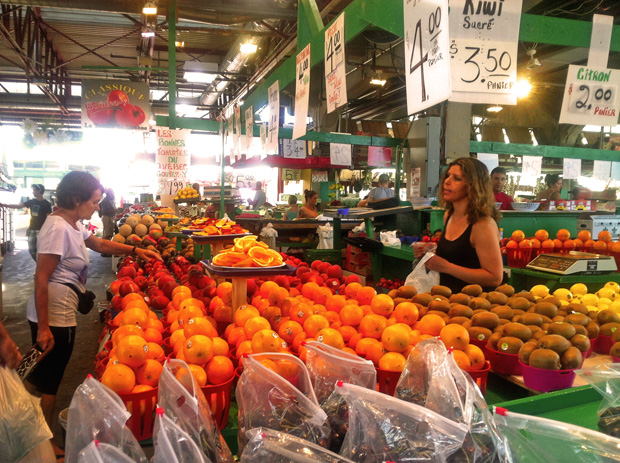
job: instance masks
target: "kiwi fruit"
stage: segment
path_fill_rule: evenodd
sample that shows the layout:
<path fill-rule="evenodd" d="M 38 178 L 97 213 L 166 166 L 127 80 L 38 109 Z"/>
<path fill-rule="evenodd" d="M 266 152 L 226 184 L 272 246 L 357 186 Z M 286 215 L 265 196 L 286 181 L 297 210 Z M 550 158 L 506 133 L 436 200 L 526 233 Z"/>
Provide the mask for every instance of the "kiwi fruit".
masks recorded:
<path fill-rule="evenodd" d="M 616 323 L 620 323 L 620 316 L 616 313 L 611 310 L 607 309 L 603 310 L 602 310 L 598 313 L 597 320 L 598 322 L 601 326 L 612 322 Z"/>
<path fill-rule="evenodd" d="M 555 322 L 550 324 L 547 330 L 547 334 L 555 334 L 560 335 L 570 340 L 576 335 L 576 331 L 575 326 L 569 323 L 559 323 Z"/>
<path fill-rule="evenodd" d="M 593 320 L 596 321 L 598 316 L 598 311 L 589 311 L 587 315 Z"/>
<path fill-rule="evenodd" d="M 388 291 L 388 296 L 393 299 L 397 298 L 398 296 L 398 291 L 395 289 Z"/>
<path fill-rule="evenodd" d="M 468 285 L 464 287 L 463 286 L 462 293 L 463 293 L 468 295 L 472 297 L 478 297 L 483 291 L 481 286 L 479 285 L 473 284 L 475 285 Z"/>
<path fill-rule="evenodd" d="M 508 297 L 510 297 L 514 295 L 515 291 L 515 289 L 510 285 L 505 284 L 496 288 L 496 291 L 504 294 Z"/>
<path fill-rule="evenodd" d="M 589 322 L 590 324 L 591 320 L 588 316 L 581 313 L 573 313 L 566 316 L 564 321 L 572 324 L 576 324 L 586 326 Z"/>
<path fill-rule="evenodd" d="M 461 325 L 466 329 L 472 328 L 471 327 L 471 319 L 466 319 Z"/>
<path fill-rule="evenodd" d="M 547 317 L 552 318 L 556 316 L 558 311 L 558 307 L 552 303 L 543 301 L 536 303 L 534 307 L 534 311 L 538 314 L 543 315 Z"/>
<path fill-rule="evenodd" d="M 556 297 L 551 295 L 546 297 L 543 300 L 543 302 L 547 302 L 552 304 L 556 306 L 559 309 L 561 306 L 562 305 L 560 300 Z"/>
<path fill-rule="evenodd" d="M 549 349 L 555 351 L 558 355 L 562 355 L 571 345 L 570 341 L 564 337 L 559 335 L 552 334 L 548 334 L 538 339 L 538 347 L 542 349 Z"/>
<path fill-rule="evenodd" d="M 440 300 L 433 300 L 428 304 L 429 310 L 434 311 L 440 311 L 446 313 L 448 313 L 450 309 L 450 303 L 446 301 Z"/>
<path fill-rule="evenodd" d="M 486 313 L 490 312 L 482 309 L 475 309 L 477 310 L 473 310 L 472 313 L 473 315 L 472 316 L 478 313 Z"/>
<path fill-rule="evenodd" d="M 517 309 L 513 309 L 513 313 L 515 317 L 516 316 L 522 315 L 527 312 L 525 310 Z"/>
<path fill-rule="evenodd" d="M 457 294 L 452 294 L 448 300 L 452 303 L 456 303 L 464 305 L 468 305 L 471 297 L 466 294 L 462 293 L 455 293 Z"/>
<path fill-rule="evenodd" d="M 506 306 L 507 305 L 513 309 L 523 310 L 524 311 L 528 309 L 530 305 L 529 304 L 529 300 L 523 297 L 515 297 L 517 296 L 510 298 L 507 302 Z"/>
<path fill-rule="evenodd" d="M 541 325 L 541 329 L 545 331 L 546 332 L 550 324 L 551 323 L 544 323 Z"/>
<path fill-rule="evenodd" d="M 617 342 L 611 347 L 610 352 L 610 356 L 616 357 L 620 357 L 620 342 Z"/>
<path fill-rule="evenodd" d="M 600 327 L 597 322 L 593 321 L 586 326 L 585 327 L 587 331 L 587 335 L 589 339 L 593 339 L 598 337 L 600 333 Z"/>
<path fill-rule="evenodd" d="M 471 319 L 472 321 L 472 326 L 478 326 L 487 328 L 492 330 L 499 325 L 500 318 L 494 313 L 492 312 L 479 312 L 481 313 L 474 314 Z"/>
<path fill-rule="evenodd" d="M 465 321 L 469 321 L 469 318 L 462 316 L 452 316 L 449 321 L 450 324 L 457 324 L 462 325 Z"/>
<path fill-rule="evenodd" d="M 535 303 L 536 301 L 536 297 L 528 291 L 524 291 L 524 290 L 520 292 L 515 294 L 514 297 L 522 297 L 526 299 L 530 302 Z"/>
<path fill-rule="evenodd" d="M 493 334 L 491 330 L 487 328 L 480 326 L 473 326 L 468 329 L 470 339 L 474 339 L 480 341 L 487 341 Z"/>
<path fill-rule="evenodd" d="M 410 302 L 410 300 L 408 299 L 403 298 L 399 297 L 397 297 L 393 299 L 395 308 L 398 304 L 399 304 L 403 302 Z"/>
<path fill-rule="evenodd" d="M 561 359 L 561 367 L 563 370 L 574 369 L 580 368 L 583 361 L 583 357 L 581 351 L 577 347 L 571 346 L 562 354 Z"/>
<path fill-rule="evenodd" d="M 524 343 L 521 339 L 515 337 L 509 336 L 504 336 L 498 340 L 497 345 L 497 351 L 499 352 L 511 354 L 518 354 L 520 350 Z"/>
<path fill-rule="evenodd" d="M 582 353 L 586 353 L 590 349 L 591 345 L 590 339 L 586 336 L 582 334 L 577 334 L 571 338 L 570 341 L 573 346 L 578 348 Z"/>
<path fill-rule="evenodd" d="M 514 315 L 513 310 L 513 309 L 509 307 L 504 305 L 505 306 L 500 306 L 493 308 L 490 312 L 495 314 L 501 319 L 508 319 L 508 320 L 512 319 Z"/>
<path fill-rule="evenodd" d="M 452 290 L 449 288 L 445 286 L 440 285 L 436 285 L 431 288 L 431 295 L 435 296 L 436 295 L 440 295 L 445 297 L 448 298 L 452 295 Z"/>
<path fill-rule="evenodd" d="M 561 370 L 561 359 L 560 355 L 556 352 L 552 350 L 548 349 L 540 348 L 541 349 L 536 349 L 530 354 L 529 361 L 529 366 L 536 368 L 544 369 L 549 370 Z"/>
<path fill-rule="evenodd" d="M 620 323 L 614 322 L 607 322 L 609 323 L 602 324 L 600 327 L 600 335 L 611 336 L 615 333 L 614 332 L 620 328 Z"/>
<path fill-rule="evenodd" d="M 501 332 L 494 332 L 488 339 L 486 346 L 489 349 L 493 350 L 497 350 L 497 344 L 499 340 L 504 336 Z"/>
<path fill-rule="evenodd" d="M 532 337 L 536 332 L 543 331 L 539 326 L 533 325 L 526 325 L 532 332 Z"/>
<path fill-rule="evenodd" d="M 515 337 L 522 340 L 523 342 L 527 342 L 532 336 L 532 332 L 526 325 L 519 323 L 508 323 L 503 326 L 503 331 L 504 336 L 511 337 Z"/>
<path fill-rule="evenodd" d="M 532 336 L 532 340 L 536 340 L 537 341 L 544 336 L 548 334 L 547 333 L 541 329 L 540 331 L 534 332 Z"/>
<path fill-rule="evenodd" d="M 527 365 L 529 365 L 529 359 L 532 352 L 536 349 L 537 349 L 537 343 L 535 342 L 530 341 L 526 343 L 524 343 L 524 344 L 519 351 L 519 360 L 523 363 Z"/>
<path fill-rule="evenodd" d="M 397 289 L 398 293 L 398 297 L 402 297 L 408 299 L 410 299 L 417 295 L 417 290 L 414 286 L 408 285 L 403 285 Z"/>
<path fill-rule="evenodd" d="M 423 306 L 428 306 L 428 305 L 434 298 L 430 294 L 426 293 L 420 293 L 422 294 L 417 294 L 411 298 L 413 302 L 421 304 Z"/>
<path fill-rule="evenodd" d="M 543 323 L 543 319 L 540 314 L 534 313 L 525 313 L 525 314 L 515 317 L 517 322 L 526 325 L 535 325 L 540 327 Z"/>
<path fill-rule="evenodd" d="M 564 322 L 565 316 L 556 315 L 556 316 L 552 318 L 552 322 L 556 322 L 559 323 Z"/>
<path fill-rule="evenodd" d="M 559 311 L 558 309 L 558 314 L 557 316 L 565 317 L 569 314 L 564 310 L 560 309 Z"/>
<path fill-rule="evenodd" d="M 504 319 L 500 319 L 499 321 L 499 325 L 497 326 L 502 326 L 508 323 L 511 323 L 511 320 Z"/>
<path fill-rule="evenodd" d="M 455 304 L 451 306 L 448 312 L 449 315 L 453 317 L 465 317 L 469 319 L 473 316 L 473 310 L 467 306 L 459 304 Z"/>
<path fill-rule="evenodd" d="M 480 309 L 486 310 L 490 310 L 490 302 L 486 299 L 479 297 L 475 297 L 471 299 L 469 303 L 469 307 L 473 310 Z"/>
<path fill-rule="evenodd" d="M 508 296 L 507 296 L 503 293 L 496 291 L 492 291 L 487 294 L 486 299 L 492 304 L 505 305 L 508 300 Z"/>
<path fill-rule="evenodd" d="M 581 325 L 572 325 L 574 326 L 576 330 L 576 334 L 581 334 L 585 336 L 588 336 L 588 333 L 587 328 Z"/>
<path fill-rule="evenodd" d="M 613 332 L 612 336 L 612 340 L 615 342 L 620 342 L 620 330 L 617 330 Z"/>
<path fill-rule="evenodd" d="M 586 315 L 588 315 L 589 311 L 585 305 L 579 303 L 573 302 L 574 303 L 570 303 L 564 307 L 567 313 L 580 313 Z"/>

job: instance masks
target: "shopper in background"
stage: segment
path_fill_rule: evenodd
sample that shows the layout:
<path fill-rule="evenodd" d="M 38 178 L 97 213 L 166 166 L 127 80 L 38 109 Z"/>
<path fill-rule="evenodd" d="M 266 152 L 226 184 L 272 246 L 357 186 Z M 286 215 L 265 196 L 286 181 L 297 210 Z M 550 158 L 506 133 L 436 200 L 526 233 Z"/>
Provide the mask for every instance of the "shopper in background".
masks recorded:
<path fill-rule="evenodd" d="M 30 325 L 32 340 L 47 354 L 29 376 L 26 384 L 30 392 L 38 391 L 41 395 L 41 406 L 47 422 L 51 427 L 57 392 L 73 350 L 76 331 L 78 298 L 76 294 L 67 284 L 71 284 L 85 292 L 89 263 L 89 253 L 87 248 L 97 252 L 111 254 L 134 254 L 143 259 L 162 259 L 158 253 L 137 247 L 101 239 L 91 234 L 82 224 L 81 220 L 89 220 L 98 209 L 103 189 L 98 180 L 87 172 L 74 171 L 65 175 L 57 187 L 57 200 L 59 209 L 48 217 L 40 232 L 38 244 L 38 257 L 34 280 L 34 293 L 27 303 L 27 317 Z"/>
<path fill-rule="evenodd" d="M 102 219 L 103 225 L 103 240 L 111 240 L 114 235 L 115 229 L 115 223 L 114 218 L 116 214 L 115 196 L 112 189 L 105 189 L 105 197 L 99 205 L 100 208 L 99 215 Z"/>
<path fill-rule="evenodd" d="M 507 177 L 505 168 L 497 167 L 491 171 L 491 179 L 494 197 L 495 197 L 495 202 L 501 203 L 500 210 L 513 210 L 511 203 L 514 202 L 514 199 L 502 191 L 506 182 Z"/>
<path fill-rule="evenodd" d="M 256 192 L 253 200 L 248 200 L 249 205 L 255 210 L 259 209 L 266 201 L 266 195 L 262 188 L 262 182 L 257 181 L 255 187 Z"/>
<path fill-rule="evenodd" d="M 547 185 L 547 189 L 540 192 L 537 196 L 536 200 L 539 201 L 543 200 L 552 201 L 556 201 L 561 199 L 562 180 L 560 174 L 547 174 L 545 178 L 545 184 Z"/>
<path fill-rule="evenodd" d="M 299 209 L 298 218 L 316 218 L 319 214 L 318 215 L 317 203 L 318 197 L 317 193 L 313 190 L 304 190 L 304 196 L 307 203 Z"/>
<path fill-rule="evenodd" d="M 297 218 L 299 214 L 299 207 L 297 204 L 297 199 L 296 195 L 290 195 L 288 199 L 288 202 L 289 206 L 286 212 L 286 220 L 293 220 Z"/>
<path fill-rule="evenodd" d="M 1 321 L 0 322 L 0 366 L 5 366 L 11 369 L 16 368 L 22 359 L 22 355 L 20 354 L 19 349 L 9 335 Z"/>
<path fill-rule="evenodd" d="M 372 189 L 367 199 L 363 199 L 363 200 L 359 202 L 358 206 L 363 207 L 375 202 L 394 197 L 394 190 L 389 187 L 389 176 L 385 173 L 380 175 L 378 179 L 379 185 L 378 187 Z"/>
<path fill-rule="evenodd" d="M 40 230 L 47 217 L 52 211 L 51 204 L 42 196 L 46 188 L 41 184 L 32 184 L 32 191 L 34 198 L 20 203 L 16 205 L 0 204 L 0 206 L 10 208 L 29 208 L 31 216 L 30 223 L 26 233 L 28 242 L 29 253 L 36 262 L 37 256 L 37 238 Z"/>
<path fill-rule="evenodd" d="M 498 225 L 499 213 L 495 207 L 488 170 L 483 163 L 473 158 L 461 158 L 451 163 L 440 184 L 440 203 L 447 209 L 444 218 L 444 231 L 439 240 L 435 256 L 427 261 L 426 268 L 440 272 L 440 284 L 448 287 L 454 292 L 460 292 L 467 284 L 478 284 L 487 290 L 492 290 L 502 282 L 503 268 L 499 243 L 500 239 Z M 416 257 L 420 257 L 422 252 L 416 251 Z"/>

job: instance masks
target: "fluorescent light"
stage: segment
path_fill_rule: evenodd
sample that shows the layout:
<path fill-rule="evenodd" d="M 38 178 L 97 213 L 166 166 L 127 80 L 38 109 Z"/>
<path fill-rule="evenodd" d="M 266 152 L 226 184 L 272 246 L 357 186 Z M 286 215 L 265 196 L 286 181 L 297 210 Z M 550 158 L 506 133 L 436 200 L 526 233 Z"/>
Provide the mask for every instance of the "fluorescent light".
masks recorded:
<path fill-rule="evenodd" d="M 244 54 L 252 54 L 256 52 L 257 50 L 257 45 L 251 42 L 245 42 L 247 43 L 242 43 L 240 46 L 240 52 Z"/>
<path fill-rule="evenodd" d="M 385 79 L 373 78 L 370 80 L 370 84 L 372 85 L 383 86 L 386 84 L 386 80 Z"/>
<path fill-rule="evenodd" d="M 153 30 L 149 29 L 146 29 L 142 31 L 141 35 L 145 38 L 155 37 L 155 33 Z"/>
<path fill-rule="evenodd" d="M 175 47 L 179 47 L 180 48 L 184 47 L 184 41 L 175 41 Z"/>
<path fill-rule="evenodd" d="M 209 84 L 213 82 L 217 76 L 216 74 L 210 74 L 199 72 L 184 72 L 184 78 L 187 82 L 198 83 L 204 83 Z"/>
<path fill-rule="evenodd" d="M 157 13 L 157 6 L 152 2 L 146 2 L 141 12 L 145 15 L 156 15 Z"/>
<path fill-rule="evenodd" d="M 216 79 L 219 68 L 218 63 L 206 63 L 195 61 L 186 61 L 183 66 L 184 72 L 184 79 L 189 82 L 210 84 Z"/>
<path fill-rule="evenodd" d="M 487 108 L 488 113 L 489 112 L 493 112 L 497 113 L 503 110 L 503 107 L 499 105 L 494 105 Z"/>

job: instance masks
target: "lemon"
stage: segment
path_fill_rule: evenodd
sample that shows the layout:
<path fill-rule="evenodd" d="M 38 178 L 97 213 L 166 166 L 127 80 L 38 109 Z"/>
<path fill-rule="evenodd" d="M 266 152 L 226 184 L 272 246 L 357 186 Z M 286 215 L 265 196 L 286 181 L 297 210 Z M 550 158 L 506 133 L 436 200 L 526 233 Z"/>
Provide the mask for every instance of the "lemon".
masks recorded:
<path fill-rule="evenodd" d="M 590 305 L 585 306 L 587 307 L 588 311 L 592 311 L 597 312 L 599 311 L 599 308 L 596 306 Z"/>
<path fill-rule="evenodd" d="M 597 293 L 600 299 L 601 298 L 605 298 L 610 300 L 614 299 L 616 295 L 615 291 L 611 288 L 607 287 L 602 287 Z"/>
<path fill-rule="evenodd" d="M 574 295 L 585 295 L 588 291 L 587 287 L 585 284 L 581 283 L 577 283 L 572 286 L 571 286 L 570 290 L 573 294 Z"/>
<path fill-rule="evenodd" d="M 582 302 L 580 302 L 584 305 L 589 306 L 596 306 L 598 303 L 599 299 L 597 295 L 589 293 L 585 295 L 581 298 Z"/>
<path fill-rule="evenodd" d="M 620 299 L 617 299 L 613 301 L 609 307 L 609 309 L 615 312 L 620 313 Z"/>
<path fill-rule="evenodd" d="M 568 301 L 572 298 L 572 294 L 568 289 L 564 288 L 558 288 L 558 289 L 554 291 L 553 295 L 559 299 L 560 301 L 564 300 Z"/>
<path fill-rule="evenodd" d="M 545 297 L 549 295 L 549 289 L 544 285 L 537 285 L 533 287 L 532 287 L 530 291 L 530 293 L 536 297 L 540 298 Z"/>
<path fill-rule="evenodd" d="M 561 307 L 569 305 L 571 303 L 567 300 L 560 300 Z"/>
<path fill-rule="evenodd" d="M 612 288 L 616 293 L 620 293 L 620 284 L 619 284 L 616 282 L 607 282 L 605 285 L 606 288 Z"/>
<path fill-rule="evenodd" d="M 598 310 L 600 311 L 604 310 L 608 310 L 610 306 L 611 305 L 607 304 L 599 303 L 597 306 Z"/>

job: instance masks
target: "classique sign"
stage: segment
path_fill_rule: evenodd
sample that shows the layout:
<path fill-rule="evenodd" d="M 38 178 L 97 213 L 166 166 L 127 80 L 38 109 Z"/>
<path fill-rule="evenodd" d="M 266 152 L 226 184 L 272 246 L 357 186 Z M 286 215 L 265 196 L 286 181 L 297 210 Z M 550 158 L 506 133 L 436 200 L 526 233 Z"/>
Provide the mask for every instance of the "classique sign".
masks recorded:
<path fill-rule="evenodd" d="M 146 83 L 136 82 L 105 80 L 84 80 L 82 84 L 81 119 L 83 128 L 103 127 L 108 128 L 117 128 L 133 130 L 149 130 L 148 115 L 150 111 L 149 96 L 149 87 Z"/>

